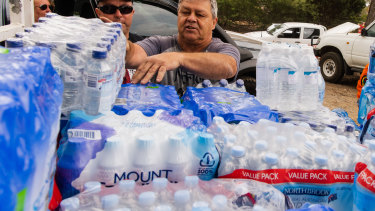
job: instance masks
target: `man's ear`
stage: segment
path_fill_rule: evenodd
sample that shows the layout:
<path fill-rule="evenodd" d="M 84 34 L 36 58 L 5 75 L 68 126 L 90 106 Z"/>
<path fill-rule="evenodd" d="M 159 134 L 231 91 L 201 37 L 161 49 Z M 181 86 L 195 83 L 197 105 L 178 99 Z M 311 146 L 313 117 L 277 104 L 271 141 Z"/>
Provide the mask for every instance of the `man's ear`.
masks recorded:
<path fill-rule="evenodd" d="M 213 19 L 213 25 L 211 26 L 213 26 L 212 30 L 214 30 L 218 20 L 217 16 L 216 18 Z"/>
<path fill-rule="evenodd" d="M 101 9 L 95 8 L 95 12 L 98 18 L 100 18 L 102 15 L 102 11 L 99 10 Z"/>

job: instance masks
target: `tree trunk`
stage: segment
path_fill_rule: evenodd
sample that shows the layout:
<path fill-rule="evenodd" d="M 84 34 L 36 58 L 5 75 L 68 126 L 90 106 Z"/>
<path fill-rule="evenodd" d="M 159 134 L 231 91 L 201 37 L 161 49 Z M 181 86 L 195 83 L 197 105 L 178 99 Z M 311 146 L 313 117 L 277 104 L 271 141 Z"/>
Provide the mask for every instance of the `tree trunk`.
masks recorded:
<path fill-rule="evenodd" d="M 366 26 L 368 26 L 371 22 L 375 20 L 375 0 L 371 0 L 371 1 L 368 14 L 367 19 L 365 25 Z"/>

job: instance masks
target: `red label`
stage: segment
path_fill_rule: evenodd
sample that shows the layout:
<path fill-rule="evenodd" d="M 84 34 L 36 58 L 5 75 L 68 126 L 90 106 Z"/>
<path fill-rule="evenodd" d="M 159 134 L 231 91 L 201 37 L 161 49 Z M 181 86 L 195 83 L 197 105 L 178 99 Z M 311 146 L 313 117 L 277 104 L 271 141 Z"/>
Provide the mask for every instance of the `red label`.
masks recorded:
<path fill-rule="evenodd" d="M 362 171 L 368 166 L 364 163 L 360 162 L 358 162 L 355 167 L 355 172 L 359 174 L 362 172 L 360 171 Z"/>
<path fill-rule="evenodd" d="M 366 168 L 359 174 L 357 181 L 360 184 L 365 188 L 374 193 L 375 193 L 375 175 L 370 170 Z"/>
<path fill-rule="evenodd" d="M 272 169 L 257 171 L 250 170 L 244 169 L 236 169 L 233 173 L 218 177 L 221 178 L 246 179 L 251 179 L 270 184 L 291 183 L 289 182 L 298 183 L 326 184 L 341 183 L 354 183 L 354 172 L 348 172 L 334 171 L 322 169 L 318 170 L 292 169 Z"/>

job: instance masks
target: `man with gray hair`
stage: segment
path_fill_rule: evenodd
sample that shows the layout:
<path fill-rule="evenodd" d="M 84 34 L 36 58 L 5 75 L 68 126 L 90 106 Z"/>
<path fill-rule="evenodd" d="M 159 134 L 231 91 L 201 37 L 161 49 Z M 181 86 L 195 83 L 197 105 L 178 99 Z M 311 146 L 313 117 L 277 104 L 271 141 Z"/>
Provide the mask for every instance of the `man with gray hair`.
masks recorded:
<path fill-rule="evenodd" d="M 237 48 L 216 38 L 212 38 L 212 33 L 218 20 L 217 15 L 217 5 L 216 0 L 180 0 L 178 7 L 178 18 L 177 22 L 178 30 L 178 34 L 171 36 L 153 36 L 136 43 L 127 42 L 126 64 L 127 68 L 135 68 L 137 69 L 132 79 L 132 83 L 139 83 L 144 84 L 150 81 L 167 85 L 174 85 L 180 96 L 185 91 L 187 86 L 194 86 L 201 82 L 205 79 L 216 80 L 235 77 L 237 73 L 240 61 L 240 55 Z"/>

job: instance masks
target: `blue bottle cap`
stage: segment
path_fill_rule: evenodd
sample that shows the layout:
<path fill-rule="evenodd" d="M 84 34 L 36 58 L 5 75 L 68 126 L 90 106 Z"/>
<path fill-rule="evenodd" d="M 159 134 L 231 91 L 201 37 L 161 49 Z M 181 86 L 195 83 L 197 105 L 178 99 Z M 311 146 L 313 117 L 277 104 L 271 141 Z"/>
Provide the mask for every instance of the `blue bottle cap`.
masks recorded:
<path fill-rule="evenodd" d="M 343 151 L 336 149 L 332 151 L 332 153 L 336 158 L 340 158 L 341 159 L 345 157 L 345 155 Z"/>
<path fill-rule="evenodd" d="M 198 143 L 202 144 L 209 145 L 214 143 L 214 136 L 212 134 L 206 133 L 201 133 L 198 138 Z"/>
<path fill-rule="evenodd" d="M 225 79 L 221 79 L 219 82 L 220 86 L 222 87 L 226 87 L 228 85 L 228 81 Z"/>
<path fill-rule="evenodd" d="M 38 20 L 38 22 L 43 23 L 48 21 L 48 18 L 44 17 L 40 17 Z"/>
<path fill-rule="evenodd" d="M 175 192 L 174 197 L 174 202 L 175 202 L 177 206 L 182 206 L 188 203 L 189 203 L 190 199 L 190 192 L 187 190 L 179 190 Z"/>
<path fill-rule="evenodd" d="M 282 123 L 286 123 L 292 121 L 292 119 L 287 117 L 284 117 L 280 119 L 281 124 Z"/>
<path fill-rule="evenodd" d="M 104 36 L 100 39 L 104 41 L 108 41 L 112 44 L 114 44 L 114 37 L 112 36 Z"/>
<path fill-rule="evenodd" d="M 95 48 L 92 52 L 92 57 L 96 59 L 103 59 L 107 58 L 107 49 L 105 48 Z"/>
<path fill-rule="evenodd" d="M 117 41 L 118 35 L 115 31 L 113 32 L 107 33 L 106 37 L 107 36 L 109 36 L 114 38 L 114 41 Z"/>
<path fill-rule="evenodd" d="M 328 158 L 324 155 L 316 155 L 314 159 L 316 163 L 320 166 L 326 166 L 328 163 Z"/>
<path fill-rule="evenodd" d="M 350 124 L 346 124 L 345 127 L 345 131 L 348 132 L 354 132 L 354 126 Z"/>
<path fill-rule="evenodd" d="M 43 23 L 35 22 L 37 23 L 33 23 L 32 26 L 34 28 L 40 27 L 42 24 Z"/>
<path fill-rule="evenodd" d="M 29 27 L 25 27 L 27 28 L 24 28 L 24 32 L 28 32 L 28 33 L 33 31 L 33 29 Z"/>
<path fill-rule="evenodd" d="M 159 191 L 165 189 L 167 187 L 168 181 L 166 178 L 155 178 L 152 182 L 153 189 L 157 191 Z"/>
<path fill-rule="evenodd" d="M 236 82 L 236 86 L 239 88 L 243 87 L 244 85 L 244 81 L 242 79 L 238 79 Z"/>
<path fill-rule="evenodd" d="M 259 140 L 255 142 L 255 149 L 259 151 L 265 151 L 268 147 L 268 143 L 266 141 L 262 140 Z"/>
<path fill-rule="evenodd" d="M 231 155 L 234 157 L 239 158 L 244 156 L 245 155 L 245 151 L 246 151 L 244 147 L 240 146 L 233 146 L 231 150 Z"/>
<path fill-rule="evenodd" d="M 7 48 L 18 48 L 23 47 L 23 40 L 19 38 L 8 38 L 5 43 Z"/>
<path fill-rule="evenodd" d="M 67 48 L 66 49 L 71 51 L 75 51 L 76 52 L 81 50 L 82 48 L 82 43 L 78 42 L 70 42 L 66 43 L 66 45 Z"/>
<path fill-rule="evenodd" d="M 79 202 L 80 203 L 78 198 L 76 197 L 70 197 L 72 198 L 68 198 L 61 201 L 60 206 L 61 210 L 63 211 L 78 210 L 79 206 Z"/>
<path fill-rule="evenodd" d="M 212 86 L 211 85 L 211 81 L 206 79 L 202 82 L 202 86 L 205 88 Z"/>
<path fill-rule="evenodd" d="M 51 49 L 55 49 L 57 48 L 56 44 L 53 43 L 48 41 L 40 41 L 36 42 L 36 45 L 49 48 Z"/>
<path fill-rule="evenodd" d="M 84 185 L 84 189 L 85 193 L 86 191 L 92 193 L 97 193 L 101 191 L 101 183 L 97 181 L 88 181 L 90 182 L 86 182 Z"/>
<path fill-rule="evenodd" d="M 199 183 L 199 177 L 197 176 L 186 176 L 184 180 L 184 183 L 186 187 L 191 188 L 197 187 Z"/>
<path fill-rule="evenodd" d="M 51 13 L 46 13 L 46 17 L 45 15 L 46 18 L 51 18 L 57 16 L 58 16 L 58 14 L 50 12 Z"/>
<path fill-rule="evenodd" d="M 273 153 L 267 153 L 264 157 L 264 161 L 269 165 L 276 165 L 278 163 L 279 159 L 277 154 Z"/>
<path fill-rule="evenodd" d="M 139 195 L 138 198 L 138 204 L 143 207 L 146 207 L 151 206 L 155 203 L 156 197 L 155 193 L 150 191 L 146 192 L 144 192 Z"/>
<path fill-rule="evenodd" d="M 119 203 L 119 196 L 116 194 L 112 194 L 104 196 L 101 199 L 102 208 L 105 209 L 112 209 L 116 208 Z"/>
<path fill-rule="evenodd" d="M 23 32 L 17 32 L 15 35 L 16 38 L 23 38 L 25 35 L 25 33 Z"/>
<path fill-rule="evenodd" d="M 97 43 L 97 47 L 104 48 L 106 48 L 108 52 L 109 51 L 111 50 L 111 45 L 110 41 L 102 41 Z"/>
<path fill-rule="evenodd" d="M 119 187 L 121 191 L 125 192 L 129 192 L 134 190 L 135 186 L 135 181 L 133 180 L 121 180 L 119 183 Z"/>

